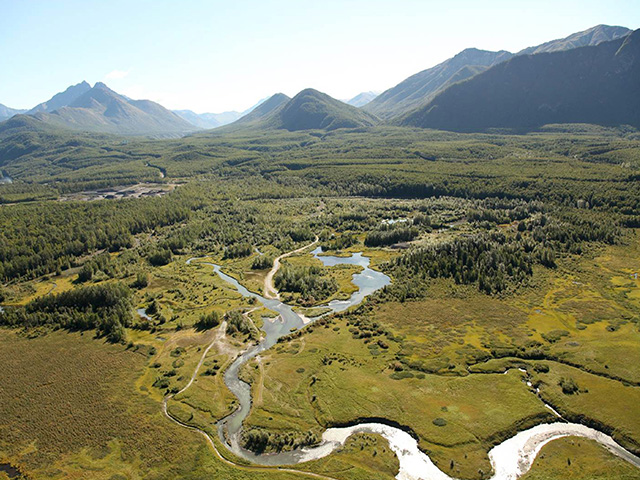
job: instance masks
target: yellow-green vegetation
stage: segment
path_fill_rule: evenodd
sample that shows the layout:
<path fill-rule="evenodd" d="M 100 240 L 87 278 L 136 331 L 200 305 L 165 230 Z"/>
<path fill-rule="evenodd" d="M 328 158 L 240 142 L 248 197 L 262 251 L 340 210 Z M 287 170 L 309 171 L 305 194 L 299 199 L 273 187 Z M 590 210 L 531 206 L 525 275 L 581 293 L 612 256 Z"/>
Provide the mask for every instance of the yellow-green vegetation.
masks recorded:
<path fill-rule="evenodd" d="M 640 479 L 640 473 L 637 468 L 613 454 L 592 440 L 580 438 L 562 438 L 553 441 L 543 447 L 534 462 L 530 471 L 520 478 L 524 480 L 563 480 L 567 479 L 580 480 L 633 480 Z"/>
<path fill-rule="evenodd" d="M 197 374 L 193 383 L 186 391 L 175 396 L 169 401 L 169 411 L 183 422 L 208 427 L 210 432 L 216 432 L 213 424 L 233 411 L 236 401 L 224 384 L 223 377 L 224 371 L 239 352 L 240 348 L 234 348 L 227 343 L 219 332 L 214 332 L 214 346 L 209 352 Z M 190 376 L 195 370 L 195 365 L 189 368 Z M 198 362 L 202 357 L 202 351 L 197 357 Z"/>
<path fill-rule="evenodd" d="M 74 287 L 73 282 L 73 275 L 68 271 L 60 275 L 39 278 L 36 280 L 15 285 L 8 289 L 8 293 L 7 304 L 12 305 L 24 305 L 38 297 L 52 293 L 58 293 L 69 290 Z"/>
<path fill-rule="evenodd" d="M 346 480 L 391 480 L 395 478 L 399 468 L 397 456 L 390 449 L 387 440 L 377 435 L 365 434 L 358 434 L 350 437 L 342 448 L 329 457 L 299 465 L 300 469 Z"/>
<path fill-rule="evenodd" d="M 625 385 L 621 382 L 584 372 L 576 368 L 552 362 L 543 362 L 550 370 L 534 373 L 533 380 L 540 390 L 541 397 L 568 419 L 585 423 L 612 434 L 615 440 L 632 451 L 640 451 L 640 418 L 636 410 L 640 402 L 640 387 Z"/>
<path fill-rule="evenodd" d="M 7 330 L 0 330 L 0 360 L 5 367 L 0 372 L 0 415 L 4 419 L 0 426 L 0 463 L 8 463 L 30 478 L 110 480 L 116 478 L 148 479 L 199 478 L 222 478 L 231 480 L 256 479 L 290 480 L 310 477 L 271 468 L 237 467 L 228 465 L 220 460 L 201 436 L 173 423 L 163 415 L 160 401 L 143 387 L 137 387 L 138 379 L 153 359 L 146 348 L 128 348 L 96 341 L 87 335 L 58 332 L 30 339 Z M 383 478 L 392 478 L 397 468 L 395 458 L 384 441 L 371 435 L 352 439 L 342 452 L 305 466 L 309 471 L 317 472 L 339 480 L 357 480 L 369 478 L 372 472 L 380 471 Z M 193 395 L 182 398 L 184 403 L 205 398 L 207 389 L 221 393 L 210 385 L 208 376 L 199 376 Z M 224 358 L 213 353 L 206 361 Z"/>
<path fill-rule="evenodd" d="M 404 302 L 373 300 L 354 312 L 276 347 L 245 369 L 254 389 L 254 408 L 247 422 L 249 427 L 285 432 L 323 429 L 368 417 L 388 419 L 412 429 L 419 436 L 420 444 L 446 472 L 453 461 L 455 476 L 475 479 L 480 471 L 489 472 L 486 453 L 491 446 L 527 426 L 555 418 L 536 395 L 534 386 L 539 386 L 541 397 L 571 420 L 587 423 L 612 434 L 618 441 L 635 452 L 640 450 L 640 427 L 636 408 L 640 403 L 640 387 L 636 386 L 640 362 L 640 334 L 636 320 L 639 313 L 633 294 L 638 287 L 634 273 L 640 262 L 638 234 L 631 231 L 619 245 L 600 247 L 562 261 L 556 270 L 536 269 L 531 284 L 511 295 L 487 296 L 471 286 L 457 285 L 450 280 L 432 279 L 426 286 L 426 298 Z M 574 394 L 563 393 L 562 378 L 573 379 L 580 389 Z M 444 419 L 445 426 L 434 425 L 435 418 Z M 516 365 L 527 369 L 528 375 L 515 370 Z"/>
<path fill-rule="evenodd" d="M 205 333 L 195 332 L 191 329 L 171 333 L 169 332 L 155 336 L 140 334 L 132 336 L 139 343 L 148 343 L 153 345 L 153 355 L 145 372 L 137 381 L 138 387 L 141 391 L 149 392 L 155 399 L 159 400 L 168 392 L 176 392 L 184 387 L 188 382 L 206 347 L 215 339 L 216 331 L 212 330 Z"/>
<path fill-rule="evenodd" d="M 201 315 L 215 310 L 222 315 L 228 311 L 248 304 L 235 289 L 218 277 L 214 272 L 212 267 L 203 263 L 211 260 L 194 261 L 191 265 L 186 265 L 186 259 L 181 258 L 163 267 L 154 269 L 149 285 L 143 292 L 144 296 L 142 300 L 148 299 L 147 304 L 154 299 L 158 302 L 160 314 L 169 319 L 176 317 L 183 326 L 193 325 Z"/>
<path fill-rule="evenodd" d="M 0 426 L 0 461 L 11 463 L 31 478 L 72 479 L 89 478 L 103 479 L 120 478 L 195 478 L 200 475 L 216 478 L 242 479 L 247 478 L 297 478 L 283 473 L 247 473 L 225 465 L 217 460 L 201 437 L 171 423 L 162 413 L 161 403 L 135 388 L 136 380 L 151 359 L 145 352 L 96 341 L 90 335 L 70 334 L 58 332 L 30 340 L 2 329 L 0 359 L 5 367 L 0 372 L 0 414 L 3 420 Z"/>
<path fill-rule="evenodd" d="M 396 422 L 409 428 L 418 435 L 421 447 L 427 451 L 442 469 L 448 469 L 452 459 L 456 466 L 455 474 L 466 478 L 475 476 L 480 468 L 487 473 L 491 468 L 485 454 L 491 444 L 512 435 L 517 428 L 523 428 L 553 417 L 540 400 L 530 393 L 520 372 L 512 371 L 506 375 L 473 375 L 462 378 L 418 373 L 407 376 L 395 369 L 395 344 L 386 349 L 354 339 L 343 319 L 316 328 L 303 337 L 277 346 L 258 361 L 247 365 L 247 374 L 252 378 L 254 405 L 247 422 L 249 428 L 264 428 L 270 431 L 321 431 L 330 426 L 347 424 L 359 419 L 376 418 Z M 438 425 L 437 419 L 444 419 L 445 426 Z"/>
<path fill-rule="evenodd" d="M 14 330 L 1 330 L 0 415 L 0 460 L 23 467 L 37 478 L 294 478 L 293 474 L 271 469 L 232 468 L 218 459 L 203 437 L 162 416 L 162 399 L 186 386 L 208 345 L 213 345 L 189 390 L 168 401 L 169 412 L 180 421 L 197 425 L 215 435 L 215 422 L 231 410 L 235 401 L 223 384 L 223 371 L 236 354 L 257 339 L 262 316 L 274 315 L 221 280 L 205 262 L 212 261 L 255 293 L 261 293 L 269 260 L 313 241 L 334 255 L 363 252 L 393 283 L 356 308 L 300 330 L 244 367 L 242 377 L 252 382 L 253 408 L 244 430 L 261 429 L 289 438 L 319 434 L 327 427 L 369 418 L 394 422 L 417 434 L 421 446 L 445 472 L 460 478 L 482 478 L 491 470 L 485 453 L 495 444 L 526 427 L 554 418 L 543 399 L 568 418 L 598 426 L 635 451 L 640 448 L 639 401 L 640 236 L 633 228 L 638 226 L 637 139 L 620 130 L 601 134 L 463 135 L 382 128 L 367 132 L 281 133 L 262 137 L 202 135 L 162 142 L 133 140 L 125 147 L 112 139 L 80 138 L 96 152 L 107 144 L 119 158 L 112 166 L 92 170 L 78 157 L 78 170 L 60 172 L 53 159 L 70 154 L 65 138 L 52 158 L 36 153 L 40 173 L 20 165 L 22 154 L 4 166 L 17 182 L 0 191 L 0 202 L 25 202 L 0 208 L 0 303 L 7 307 L 0 321 Z M 304 467 L 338 479 L 390 478 L 398 466 L 385 443 L 376 436 L 356 436 L 341 452 Z M 317 287 L 311 296 L 296 291 L 280 293 L 311 317 L 320 303 L 352 293 L 354 266 L 323 267 L 306 252 L 283 260 L 293 279 Z M 51 202 L 46 197 L 122 182 L 137 183 L 150 154 L 172 182 L 179 176 L 185 183 L 162 197 L 89 202 Z M 118 303 L 95 302 L 77 307 L 59 293 L 117 292 Z M 216 322 L 223 319 L 243 327 L 226 333 Z M 135 315 L 135 308 L 146 308 L 149 320 Z"/>
<path fill-rule="evenodd" d="M 534 293 L 544 295 L 539 299 L 533 294 L 528 297 L 529 317 L 527 325 L 533 333 L 532 338 L 550 346 L 550 355 L 579 366 L 584 369 L 637 384 L 640 383 L 640 356 L 638 348 L 640 344 L 640 331 L 637 320 L 640 316 L 640 305 L 634 298 L 640 291 L 640 284 L 635 279 L 635 273 L 640 271 L 640 235 L 635 230 L 625 237 L 622 244 L 608 247 L 568 261 L 557 275 L 553 276 Z"/>

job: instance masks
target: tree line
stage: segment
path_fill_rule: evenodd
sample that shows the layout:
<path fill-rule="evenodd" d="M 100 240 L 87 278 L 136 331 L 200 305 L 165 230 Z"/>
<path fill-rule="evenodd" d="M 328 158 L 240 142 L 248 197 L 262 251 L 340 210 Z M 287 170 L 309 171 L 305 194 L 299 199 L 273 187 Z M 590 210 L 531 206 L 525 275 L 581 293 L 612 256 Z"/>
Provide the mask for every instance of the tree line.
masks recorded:
<path fill-rule="evenodd" d="M 48 295 L 36 298 L 23 307 L 7 307 L 0 315 L 0 324 L 10 326 L 21 326 L 27 328 L 45 326 L 78 331 L 96 329 L 98 336 L 104 337 L 111 342 L 119 342 L 125 340 L 125 332 L 124 328 L 132 325 L 132 311 L 133 305 L 129 288 L 119 282 L 112 282 L 99 285 L 83 286 L 54 295 Z"/>
<path fill-rule="evenodd" d="M 334 294 L 339 289 L 335 279 L 322 276 L 322 269 L 314 266 L 308 267 L 294 267 L 285 263 L 274 277 L 274 282 L 277 289 L 283 292 L 299 293 L 303 300 L 311 301 L 313 299 L 319 299 L 326 298 Z"/>

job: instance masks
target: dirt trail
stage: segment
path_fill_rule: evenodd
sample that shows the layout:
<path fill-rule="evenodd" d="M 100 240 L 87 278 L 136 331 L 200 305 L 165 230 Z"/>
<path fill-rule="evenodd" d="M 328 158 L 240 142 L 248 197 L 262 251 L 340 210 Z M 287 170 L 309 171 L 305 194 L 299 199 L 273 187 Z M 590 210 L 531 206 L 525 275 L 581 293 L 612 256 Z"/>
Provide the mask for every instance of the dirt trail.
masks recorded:
<path fill-rule="evenodd" d="M 217 332 L 212 341 L 207 347 L 204 351 L 188 383 L 178 392 L 175 395 L 182 393 L 191 387 L 196 378 L 198 373 L 204 362 L 211 348 L 218 344 L 219 350 L 222 351 L 226 349 L 226 345 L 223 345 L 223 342 L 226 337 L 226 321 L 223 321 L 219 327 Z"/>
<path fill-rule="evenodd" d="M 244 313 L 242 314 L 245 318 L 251 325 L 254 330 L 257 334 L 259 339 L 261 334 L 261 333 L 260 329 L 258 329 L 250 315 L 252 313 L 264 307 L 260 306 L 259 307 L 255 307 L 251 309 Z"/>
<path fill-rule="evenodd" d="M 281 265 L 281 260 L 289 256 L 299 253 L 312 246 L 318 243 L 319 239 L 316 234 L 315 240 L 311 243 L 297 249 L 293 251 L 288 252 L 281 255 L 274 260 L 274 264 L 272 268 L 268 273 L 265 278 L 264 283 L 264 297 L 268 299 L 280 299 L 279 294 L 273 285 L 273 278 L 279 269 Z"/>
<path fill-rule="evenodd" d="M 302 476 L 325 480 L 338 480 L 336 478 L 314 473 L 297 470 L 291 468 L 279 467 L 265 467 L 239 464 L 228 459 L 221 454 L 216 445 L 213 438 L 208 433 L 201 429 L 183 422 L 171 415 L 168 410 L 168 403 L 173 397 L 182 393 L 192 386 L 211 348 L 217 345 L 222 352 L 230 352 L 234 350 L 225 343 L 226 335 L 226 321 L 223 321 L 219 327 L 213 339 L 204 351 L 187 385 L 175 394 L 171 394 L 164 397 L 162 406 L 164 415 L 173 422 L 185 428 L 203 435 L 213 450 L 217 458 L 228 465 L 241 470 L 255 472 L 267 472 L 276 470 L 279 471 L 293 473 Z"/>

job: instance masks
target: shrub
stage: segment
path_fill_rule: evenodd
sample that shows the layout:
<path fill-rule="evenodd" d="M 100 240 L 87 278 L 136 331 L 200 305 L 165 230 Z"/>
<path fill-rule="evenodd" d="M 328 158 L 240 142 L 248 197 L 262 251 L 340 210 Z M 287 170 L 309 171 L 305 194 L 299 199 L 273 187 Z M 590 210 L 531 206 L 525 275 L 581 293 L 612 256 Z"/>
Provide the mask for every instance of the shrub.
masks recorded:
<path fill-rule="evenodd" d="M 546 341 L 550 343 L 554 343 L 558 341 L 562 338 L 569 335 L 569 332 L 565 330 L 553 330 L 551 331 L 546 333 L 542 333 L 541 335 Z"/>
<path fill-rule="evenodd" d="M 170 383 L 169 379 L 165 377 L 157 377 L 152 386 L 161 389 L 165 389 L 169 387 Z"/>
<path fill-rule="evenodd" d="M 149 315 L 154 315 L 158 313 L 159 311 L 159 306 L 158 301 L 154 299 L 147 307 L 145 312 Z"/>
<path fill-rule="evenodd" d="M 322 270 L 317 267 L 293 267 L 286 265 L 274 276 L 274 282 L 276 286 L 280 291 L 298 293 L 304 298 L 308 299 L 315 298 L 327 298 L 336 292 L 338 288 L 337 283 L 334 278 L 326 278 L 321 276 Z"/>
<path fill-rule="evenodd" d="M 544 364 L 534 364 L 533 368 L 535 369 L 533 370 L 539 373 L 547 373 L 549 372 L 549 368 L 548 365 Z"/>
<path fill-rule="evenodd" d="M 376 247 L 385 246 L 403 242 L 411 241 L 419 235 L 419 230 L 414 227 L 386 226 L 378 230 L 373 231 L 367 234 L 364 242 L 365 246 Z"/>
<path fill-rule="evenodd" d="M 572 378 L 568 378 L 562 377 L 558 383 L 561 388 L 563 393 L 567 395 L 570 395 L 578 392 L 579 389 L 578 386 Z"/>
<path fill-rule="evenodd" d="M 195 324 L 196 330 L 205 330 L 210 329 L 216 327 L 220 324 L 220 317 L 217 311 L 213 311 L 209 313 L 201 315 L 199 319 Z"/>
<path fill-rule="evenodd" d="M 78 281 L 83 283 L 91 280 L 94 272 L 92 266 L 88 263 L 87 263 L 83 265 L 83 266 L 80 270 L 78 276 Z"/>
<path fill-rule="evenodd" d="M 303 433 L 299 432 L 279 432 L 267 431 L 263 429 L 254 427 L 244 431 L 242 435 L 243 446 L 257 453 L 262 453 L 272 451 L 279 452 L 279 451 L 296 449 L 302 447 L 313 445 L 318 443 L 319 439 L 314 433 L 310 432 Z"/>
<path fill-rule="evenodd" d="M 395 380 L 400 380 L 408 378 L 413 378 L 414 376 L 415 375 L 411 372 L 407 371 L 402 371 L 398 372 L 395 372 L 390 375 L 390 379 L 391 378 Z"/>
<path fill-rule="evenodd" d="M 259 270 L 270 269 L 273 265 L 273 258 L 263 255 L 256 257 L 253 262 L 251 268 L 255 270 Z"/>
<path fill-rule="evenodd" d="M 227 333 L 233 334 L 234 333 L 239 332 L 243 334 L 247 334 L 250 332 L 250 328 L 249 324 L 244 316 L 241 312 L 237 311 L 230 311 L 225 314 L 225 318 L 227 322 Z"/>
<path fill-rule="evenodd" d="M 206 369 L 203 373 L 203 375 L 208 376 L 213 376 L 217 374 L 220 367 L 219 365 L 214 365 L 211 367 Z"/>
<path fill-rule="evenodd" d="M 172 256 L 172 252 L 168 249 L 158 249 L 150 254 L 148 257 L 150 264 L 154 266 L 160 266 L 165 265 L 171 262 Z"/>
<path fill-rule="evenodd" d="M 252 245 L 246 243 L 239 244 L 233 245 L 227 248 L 224 255 L 224 258 L 229 259 L 244 257 L 250 256 L 253 251 Z"/>
<path fill-rule="evenodd" d="M 139 272 L 136 274 L 136 278 L 135 281 L 130 285 L 134 288 L 139 289 L 145 288 L 147 287 L 149 283 L 148 276 L 145 272 Z"/>

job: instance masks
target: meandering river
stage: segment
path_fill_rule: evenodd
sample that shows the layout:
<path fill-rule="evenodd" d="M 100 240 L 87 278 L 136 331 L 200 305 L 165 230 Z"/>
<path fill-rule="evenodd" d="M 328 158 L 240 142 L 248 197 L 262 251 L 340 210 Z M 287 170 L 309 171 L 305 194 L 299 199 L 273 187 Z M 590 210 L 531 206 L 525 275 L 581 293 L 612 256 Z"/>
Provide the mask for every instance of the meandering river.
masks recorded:
<path fill-rule="evenodd" d="M 404 430 L 381 423 L 362 423 L 350 427 L 330 428 L 325 431 L 320 446 L 279 453 L 258 455 L 241 447 L 240 436 L 243 421 L 248 416 L 251 406 L 251 390 L 248 384 L 239 379 L 239 371 L 245 363 L 274 345 L 279 338 L 303 327 L 308 320 L 294 312 L 293 308 L 277 299 L 269 299 L 248 290 L 235 279 L 222 272 L 219 265 L 202 262 L 213 267 L 215 273 L 231 285 L 243 296 L 256 298 L 261 304 L 280 315 L 273 321 L 265 321 L 263 326 L 264 338 L 256 345 L 251 347 L 238 357 L 224 373 L 225 384 L 238 399 L 239 407 L 231 414 L 218 422 L 218 433 L 221 440 L 233 453 L 256 464 L 269 466 L 292 465 L 324 457 L 341 447 L 349 436 L 358 433 L 375 433 L 384 437 L 398 457 L 400 466 L 397 480 L 454 480 L 435 465 L 428 456 L 419 449 L 416 440 Z M 494 472 L 491 480 L 515 480 L 529 469 L 540 449 L 551 440 L 567 436 L 579 436 L 595 440 L 613 453 L 640 468 L 640 459 L 615 442 L 610 436 L 584 425 L 560 422 L 540 425 L 521 432 L 499 444 L 488 453 Z M 345 310 L 362 302 L 365 297 L 389 284 L 389 277 L 378 271 L 371 269 L 369 259 L 360 253 L 345 257 L 321 255 L 323 250 L 319 247 L 311 253 L 327 267 L 343 264 L 360 265 L 364 270 L 353 275 L 353 282 L 359 289 L 347 300 L 333 300 L 326 305 L 330 310 L 325 315 Z M 191 264 L 197 258 L 191 258 L 186 263 Z"/>

